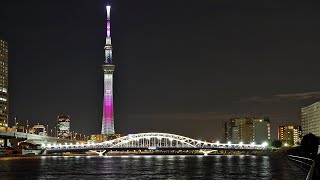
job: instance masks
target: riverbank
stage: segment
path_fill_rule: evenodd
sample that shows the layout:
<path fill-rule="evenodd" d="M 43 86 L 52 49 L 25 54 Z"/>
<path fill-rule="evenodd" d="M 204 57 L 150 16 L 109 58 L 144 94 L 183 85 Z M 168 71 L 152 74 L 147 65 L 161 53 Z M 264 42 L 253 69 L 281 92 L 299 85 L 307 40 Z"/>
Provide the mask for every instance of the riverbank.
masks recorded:
<path fill-rule="evenodd" d="M 140 156 L 141 155 L 194 155 L 204 155 L 204 152 L 195 150 L 193 151 L 153 151 L 149 150 L 151 151 L 110 151 L 103 154 L 105 156 L 121 156 L 136 155 Z M 254 151 L 250 152 L 238 151 L 227 151 L 219 150 L 211 152 L 207 155 L 211 156 L 212 155 L 249 155 L 260 156 L 281 157 L 286 157 L 288 148 L 283 148 L 276 151 Z M 43 155 L 39 155 L 42 156 L 95 156 L 100 155 L 94 151 L 90 151 L 88 152 L 77 153 L 73 152 L 55 153 Z M 23 155 L 24 154 L 14 154 L 0 155 L 0 159 L 2 157 L 25 157 L 40 156 L 37 154 L 31 153 Z"/>
<path fill-rule="evenodd" d="M 109 153 L 102 155 L 105 156 L 206 156 L 203 153 L 141 153 L 125 152 L 127 153 L 121 152 L 115 152 L 113 153 Z M 12 154 L 10 155 L 2 155 L 0 156 L 0 160 L 6 158 L 24 158 L 43 157 L 73 157 L 86 156 L 90 157 L 95 156 L 100 156 L 97 154 L 58 154 L 38 155 L 26 155 L 16 154 Z M 261 154 L 208 154 L 207 156 L 267 156 L 269 155 Z M 269 156 L 272 157 L 277 157 L 275 156 Z"/>

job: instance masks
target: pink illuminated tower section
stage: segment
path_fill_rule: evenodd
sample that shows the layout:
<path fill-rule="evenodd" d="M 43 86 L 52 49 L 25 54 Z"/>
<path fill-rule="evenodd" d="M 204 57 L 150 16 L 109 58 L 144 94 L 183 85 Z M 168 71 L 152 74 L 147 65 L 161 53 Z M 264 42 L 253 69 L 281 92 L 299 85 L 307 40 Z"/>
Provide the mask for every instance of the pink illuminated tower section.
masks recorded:
<path fill-rule="evenodd" d="M 105 61 L 102 67 L 103 67 L 104 75 L 104 91 L 103 108 L 103 112 L 102 127 L 101 134 L 115 134 L 114 125 L 114 116 L 113 95 L 113 74 L 115 67 L 115 65 L 113 65 L 112 58 L 112 49 L 110 27 L 110 14 L 111 6 L 107 5 L 109 6 L 106 6 L 107 15 L 106 34 L 106 40 L 104 50 L 105 48 Z"/>

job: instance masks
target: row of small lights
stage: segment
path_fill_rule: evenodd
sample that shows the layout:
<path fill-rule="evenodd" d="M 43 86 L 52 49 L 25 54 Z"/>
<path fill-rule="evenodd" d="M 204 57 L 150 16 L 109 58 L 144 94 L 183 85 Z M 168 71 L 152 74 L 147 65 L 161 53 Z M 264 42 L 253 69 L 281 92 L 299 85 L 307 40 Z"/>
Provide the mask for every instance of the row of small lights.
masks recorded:
<path fill-rule="evenodd" d="M 51 145 L 53 147 L 61 147 L 64 145 L 60 144 L 52 144 L 54 145 L 49 144 L 45 145 L 46 144 L 42 144 L 42 147 L 49 147 L 50 149 Z M 84 146 L 85 144 L 83 143 L 79 144 L 78 141 L 75 145 L 71 143 L 69 145 L 66 143 L 65 142 L 64 146 L 76 146 L 76 147 L 80 146 Z M 260 145 L 263 147 L 267 147 L 268 145 L 268 143 L 266 142 L 264 142 Z M 93 141 L 91 144 L 89 141 L 87 145 L 95 145 L 95 144 Z M 245 144 L 243 142 L 239 142 L 239 143 L 237 144 L 241 146 Z M 255 142 L 250 143 L 251 146 L 255 146 L 256 145 Z M 227 145 L 228 143 L 228 145 L 232 145 L 231 141 L 228 141 Z M 218 140 L 215 144 L 219 145 L 220 143 Z"/>
<path fill-rule="evenodd" d="M 267 147 L 269 144 L 266 142 L 264 142 L 260 145 L 263 147 Z M 236 145 L 241 145 L 239 146 L 246 145 L 242 142 L 239 142 L 238 144 L 233 144 Z M 251 142 L 250 144 L 251 146 L 255 146 L 257 144 L 255 142 Z M 228 145 L 232 145 L 231 141 L 228 141 L 227 143 Z M 215 144 L 219 145 L 220 143 L 218 140 Z"/>
<path fill-rule="evenodd" d="M 52 147 L 56 147 L 69 146 L 76 146 L 76 147 L 80 146 L 91 145 L 95 145 L 95 144 L 93 141 L 92 143 L 88 142 L 88 144 L 81 143 L 80 145 L 78 142 L 76 144 L 70 143 L 68 146 L 68 143 L 63 144 L 65 145 L 59 144 L 51 144 L 53 145 L 49 144 L 43 144 L 40 146 L 45 147 L 50 147 L 48 148 Z"/>
<path fill-rule="evenodd" d="M 268 146 L 268 143 L 267 142 L 264 142 L 260 145 L 264 147 Z M 250 144 L 251 146 L 255 146 L 256 145 L 255 142 L 251 142 Z M 129 139 L 135 140 L 139 140 L 139 138 L 133 138 L 129 137 Z M 237 144 L 241 146 L 245 144 L 243 142 L 239 142 L 239 143 Z M 229 142 L 226 144 L 230 145 L 232 144 L 231 141 L 227 141 Z M 173 141 L 173 138 L 169 138 L 168 137 L 169 141 Z M 219 145 L 220 143 L 218 140 L 215 144 Z M 203 141 L 199 140 L 198 139 L 198 143 L 200 143 Z M 158 139 L 162 139 L 162 137 L 157 137 Z M 151 137 L 147 137 L 147 139 L 151 139 Z"/>

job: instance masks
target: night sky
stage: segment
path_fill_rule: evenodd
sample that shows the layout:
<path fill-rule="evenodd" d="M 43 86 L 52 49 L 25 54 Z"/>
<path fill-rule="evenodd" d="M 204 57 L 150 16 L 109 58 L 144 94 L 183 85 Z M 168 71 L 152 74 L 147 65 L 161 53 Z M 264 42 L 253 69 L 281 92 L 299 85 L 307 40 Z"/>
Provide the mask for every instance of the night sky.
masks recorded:
<path fill-rule="evenodd" d="M 119 0 L 111 2 L 111 31 L 113 47 L 113 60 L 116 66 L 114 76 L 115 106 L 115 132 L 124 134 L 150 131 L 174 133 L 198 139 L 223 140 L 223 121 L 233 117 L 251 116 L 258 117 L 270 117 L 272 136 L 276 139 L 277 125 L 293 124 L 298 125 L 300 121 L 300 108 L 320 99 L 320 1 L 238 0 L 203 0 L 199 1 L 175 0 Z M 101 133 L 103 89 L 103 76 L 102 65 L 104 60 L 105 8 L 107 1 L 93 0 L 19 0 L 0 0 L 0 36 L 9 42 L 9 68 L 10 122 L 13 126 L 13 117 L 17 117 L 19 122 L 23 124 L 28 119 L 30 123 L 49 124 L 50 128 L 55 125 L 57 114 L 71 115 L 71 129 L 83 134 Z"/>

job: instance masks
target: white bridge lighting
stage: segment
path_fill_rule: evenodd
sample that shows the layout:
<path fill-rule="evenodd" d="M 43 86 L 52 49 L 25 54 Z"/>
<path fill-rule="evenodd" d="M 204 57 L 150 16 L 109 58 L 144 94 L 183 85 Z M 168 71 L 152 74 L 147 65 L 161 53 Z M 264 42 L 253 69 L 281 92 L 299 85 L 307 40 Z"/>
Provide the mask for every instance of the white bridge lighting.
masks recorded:
<path fill-rule="evenodd" d="M 157 149 L 163 147 L 167 147 L 179 149 L 179 148 L 202 149 L 252 149 L 263 150 L 267 148 L 268 144 L 267 141 L 260 145 L 257 145 L 253 142 L 249 144 L 244 144 L 243 142 L 239 142 L 239 144 L 232 144 L 231 141 L 224 143 L 220 143 L 219 141 L 215 142 L 209 142 L 198 140 L 192 139 L 187 137 L 174 134 L 164 133 L 140 133 L 138 134 L 130 134 L 130 135 L 111 140 L 100 143 L 88 142 L 88 144 L 78 143 L 74 144 L 70 143 L 70 146 L 66 143 L 63 147 L 59 145 L 57 146 L 53 146 L 49 144 L 43 146 L 48 150 L 52 150 L 52 151 L 61 149 L 66 150 L 75 148 L 78 150 L 82 148 L 85 149 L 95 150 L 96 149 L 107 149 L 120 148 L 124 149 L 129 148 L 142 148 L 151 149 L 155 148 Z"/>

